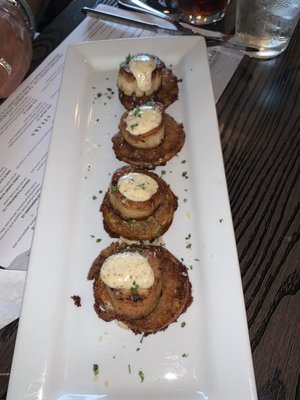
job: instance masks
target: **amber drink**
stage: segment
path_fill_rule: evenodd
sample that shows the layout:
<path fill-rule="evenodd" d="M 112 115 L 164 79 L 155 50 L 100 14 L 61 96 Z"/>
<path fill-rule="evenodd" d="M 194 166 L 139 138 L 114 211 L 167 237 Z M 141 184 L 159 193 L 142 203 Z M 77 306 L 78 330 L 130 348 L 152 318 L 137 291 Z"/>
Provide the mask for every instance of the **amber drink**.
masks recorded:
<path fill-rule="evenodd" d="M 219 21 L 224 17 L 227 5 L 229 2 L 229 0 L 178 0 L 178 7 L 183 16 L 186 21 L 195 25 L 203 25 L 208 24 Z"/>

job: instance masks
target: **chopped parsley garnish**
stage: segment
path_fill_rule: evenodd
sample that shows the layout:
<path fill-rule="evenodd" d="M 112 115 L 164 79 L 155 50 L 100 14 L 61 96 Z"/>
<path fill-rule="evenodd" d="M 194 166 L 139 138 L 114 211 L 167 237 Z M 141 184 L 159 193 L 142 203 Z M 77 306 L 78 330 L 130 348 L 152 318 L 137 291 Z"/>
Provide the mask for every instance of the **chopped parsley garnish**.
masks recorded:
<path fill-rule="evenodd" d="M 111 193 L 114 193 L 118 191 L 118 186 L 116 185 L 112 185 L 111 188 Z"/>
<path fill-rule="evenodd" d="M 94 194 L 92 197 L 92 200 L 96 200 L 97 198 L 96 194 L 95 196 Z"/>
<path fill-rule="evenodd" d="M 144 373 L 141 371 L 139 371 L 139 375 L 142 383 L 144 380 Z"/>
<path fill-rule="evenodd" d="M 146 106 L 154 106 L 154 102 L 152 101 L 148 101 L 143 104 Z"/>
<path fill-rule="evenodd" d="M 138 126 L 138 123 L 134 123 L 136 124 L 132 124 L 130 127 L 132 130 Z"/>
<path fill-rule="evenodd" d="M 91 238 L 95 238 L 95 235 L 91 234 L 90 236 Z"/>
<path fill-rule="evenodd" d="M 142 349 L 138 348 L 137 347 L 136 351 L 140 351 Z"/>
<path fill-rule="evenodd" d="M 134 280 L 133 285 L 130 289 L 132 294 L 133 294 L 132 299 L 133 297 L 133 301 L 137 301 L 141 299 L 141 297 L 139 293 L 138 292 L 139 285 Z"/>
<path fill-rule="evenodd" d="M 187 171 L 185 171 L 182 173 L 182 177 L 185 177 L 183 178 L 188 179 Z"/>
<path fill-rule="evenodd" d="M 142 114 L 140 108 L 138 107 L 134 109 L 133 115 L 136 117 L 141 117 Z"/>
<path fill-rule="evenodd" d="M 99 368 L 98 364 L 93 364 L 93 372 L 96 377 L 99 373 Z"/>
<path fill-rule="evenodd" d="M 128 63 L 135 57 L 129 54 L 128 55 L 126 58 L 126 63 Z"/>
<path fill-rule="evenodd" d="M 101 238 L 97 238 L 96 240 L 96 244 L 97 243 L 101 242 L 102 239 Z"/>
<path fill-rule="evenodd" d="M 186 322 L 182 322 L 181 325 L 182 328 L 186 326 Z"/>
<path fill-rule="evenodd" d="M 137 281 L 133 281 L 133 283 L 131 289 L 130 289 L 133 294 L 137 294 L 138 292 L 139 285 L 135 282 Z"/>
<path fill-rule="evenodd" d="M 186 242 L 187 241 L 191 240 L 191 234 L 188 234 L 185 238 Z M 186 246 L 187 249 L 189 249 L 193 246 L 192 245 L 191 243 L 187 243 Z"/>
<path fill-rule="evenodd" d="M 128 55 L 125 60 L 125 61 L 120 64 L 120 68 L 121 67 L 127 64 L 132 60 L 134 56 L 131 56 L 129 53 Z"/>
<path fill-rule="evenodd" d="M 132 226 L 136 224 L 136 220 L 134 219 L 130 219 L 129 221 L 128 219 L 128 223 L 131 227 Z"/>
<path fill-rule="evenodd" d="M 131 366 L 132 365 L 128 364 L 128 371 L 130 375 L 131 373 Z"/>
<path fill-rule="evenodd" d="M 187 353 L 183 353 L 182 356 L 184 358 L 188 357 L 188 354 Z"/>
<path fill-rule="evenodd" d="M 184 164 L 186 163 L 186 160 L 182 160 L 181 163 Z"/>
<path fill-rule="evenodd" d="M 166 173 L 166 171 L 164 170 L 161 171 L 161 176 L 165 175 Z"/>

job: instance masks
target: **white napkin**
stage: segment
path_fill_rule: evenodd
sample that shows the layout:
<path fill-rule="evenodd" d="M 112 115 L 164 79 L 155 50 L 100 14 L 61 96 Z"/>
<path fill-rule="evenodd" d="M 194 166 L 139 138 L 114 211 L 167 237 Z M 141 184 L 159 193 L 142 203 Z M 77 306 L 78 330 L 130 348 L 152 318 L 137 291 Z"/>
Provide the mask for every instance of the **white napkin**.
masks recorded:
<path fill-rule="evenodd" d="M 0 270 L 0 329 L 2 328 L 19 317 L 20 313 L 23 295 L 24 287 L 26 276 L 26 271 L 20 270 Z"/>

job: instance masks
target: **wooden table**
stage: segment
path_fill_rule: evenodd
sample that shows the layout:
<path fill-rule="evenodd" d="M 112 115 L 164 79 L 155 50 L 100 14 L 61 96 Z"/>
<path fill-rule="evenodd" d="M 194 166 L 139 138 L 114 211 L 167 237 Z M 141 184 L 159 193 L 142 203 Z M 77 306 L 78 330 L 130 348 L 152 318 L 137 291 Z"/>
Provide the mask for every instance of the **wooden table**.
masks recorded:
<path fill-rule="evenodd" d="M 300 284 L 300 82 L 300 23 L 297 28 L 287 51 L 278 58 L 268 61 L 259 61 L 245 57 L 233 77 L 219 101 L 217 107 L 222 145 L 243 284 L 258 395 L 259 400 L 295 400 L 300 398 L 300 386 L 299 382 L 300 360 L 299 288 Z M 78 10 L 84 5 L 93 6 L 95 0 L 74 0 L 34 43 L 34 52 L 31 71 L 78 25 L 83 18 Z M 0 331 L 0 398 L 5 399 L 18 322 L 15 321 Z M 229 31 L 233 29 L 235 1 L 230 6 L 225 22 L 220 23 L 217 27 Z M 103 2 L 113 4 L 114 0 Z"/>

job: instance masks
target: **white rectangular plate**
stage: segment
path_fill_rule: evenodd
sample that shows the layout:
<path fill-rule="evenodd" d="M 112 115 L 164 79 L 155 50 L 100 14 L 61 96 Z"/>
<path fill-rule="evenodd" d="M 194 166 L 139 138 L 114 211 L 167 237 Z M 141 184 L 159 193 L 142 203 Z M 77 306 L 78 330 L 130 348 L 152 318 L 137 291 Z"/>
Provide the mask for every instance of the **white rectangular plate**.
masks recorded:
<path fill-rule="evenodd" d="M 146 39 L 126 39 L 85 43 L 71 46 L 68 51 L 45 175 L 32 249 L 24 300 L 9 388 L 8 400 L 29 400 L 120 399 L 183 400 L 200 399 L 233 400 L 251 400 L 256 398 L 251 355 L 239 268 L 228 197 L 205 43 L 200 37 L 165 37 Z M 92 262 L 101 250 L 113 241 L 103 229 L 99 207 L 113 172 L 124 164 L 117 160 L 112 149 L 111 136 L 117 132 L 119 121 L 124 109 L 119 102 L 116 85 L 119 65 L 128 55 L 139 52 L 155 54 L 171 67 L 179 79 L 180 97 L 166 112 L 184 124 L 187 139 L 181 152 L 164 166 L 156 169 L 156 173 L 163 176 L 179 199 L 179 207 L 175 214 L 173 223 L 163 239 L 167 248 L 188 267 L 193 289 L 194 302 L 184 315 L 165 331 L 143 338 L 117 326 L 115 322 L 107 323 L 98 318 L 93 309 L 92 283 L 87 280 L 87 273 Z M 81 296 L 82 307 L 76 307 L 71 298 L 72 294 Z M 99 365 L 99 374 L 94 376 L 93 364 Z"/>

